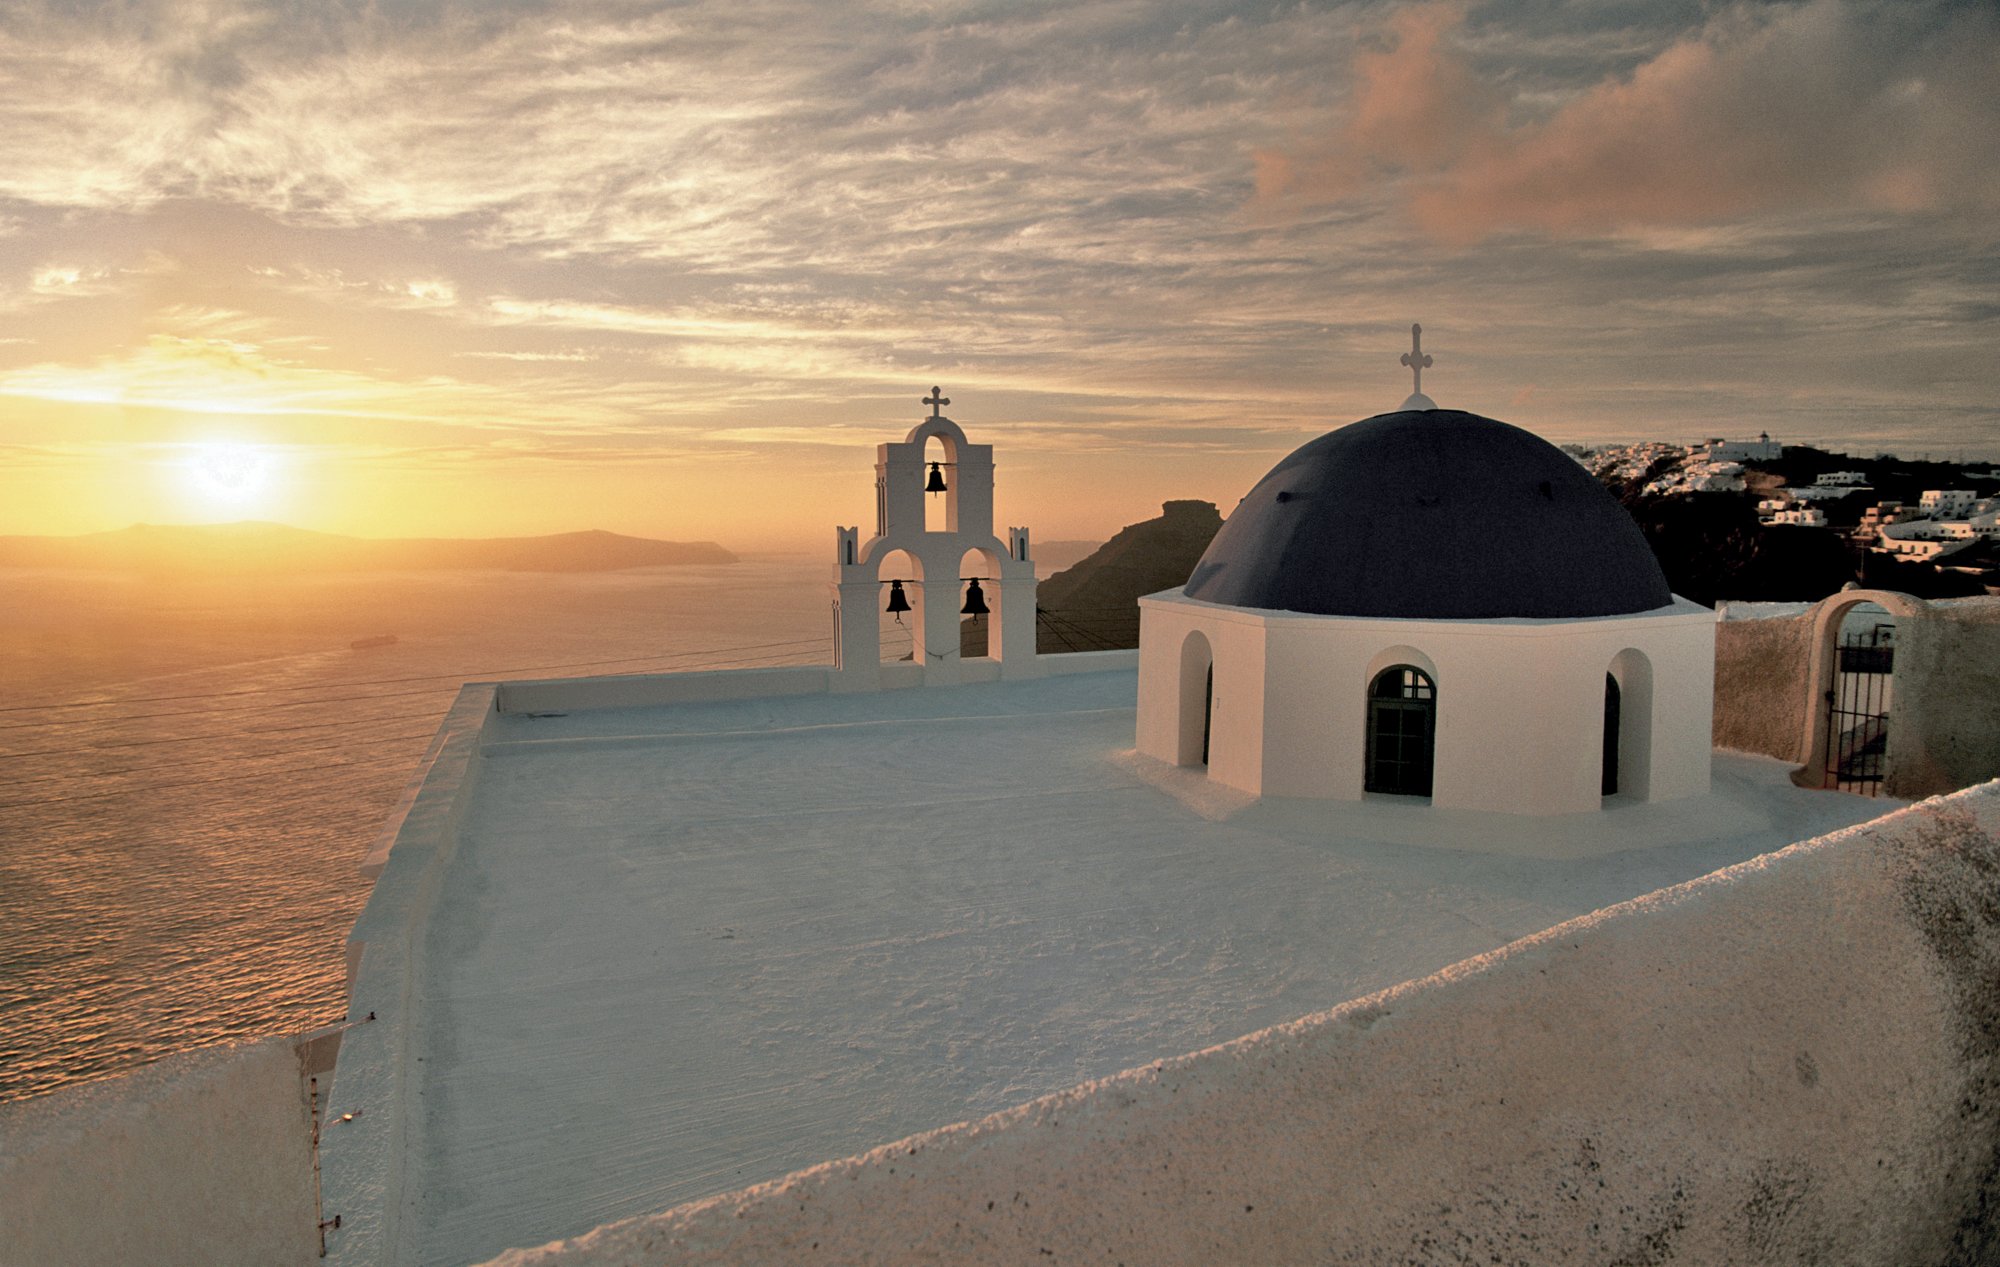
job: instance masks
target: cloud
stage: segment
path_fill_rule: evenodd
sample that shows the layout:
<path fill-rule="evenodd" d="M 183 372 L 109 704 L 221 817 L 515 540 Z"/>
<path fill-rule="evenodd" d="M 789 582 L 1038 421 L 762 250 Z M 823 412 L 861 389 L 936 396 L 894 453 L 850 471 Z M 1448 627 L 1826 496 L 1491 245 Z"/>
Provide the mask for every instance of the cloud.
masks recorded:
<path fill-rule="evenodd" d="M 1872 7 L 1846 0 L 1813 0 L 1798 5 L 1727 9 L 1637 63 L 1565 93 L 1550 107 L 1528 92 L 1509 92 L 1503 68 L 1480 66 L 1461 6 L 1424 4 L 1390 18 L 1388 51 L 1363 50 L 1354 59 L 1354 92 L 1339 126 L 1323 140 L 1259 155 L 1259 196 L 1264 204 L 1336 202 L 1390 180 L 1419 224 L 1439 237 L 1464 243 L 1496 231 L 1525 228 L 1572 236 L 1641 227 L 1717 224 L 1747 215 L 1806 211 L 1989 212 L 2000 208 L 2000 17 L 1985 5 L 1943 10 L 1929 4 Z"/>
<path fill-rule="evenodd" d="M 1259 453 L 1400 400 L 1408 323 L 1423 320 L 1440 400 L 1521 410 L 1529 425 L 1705 431 L 1746 407 L 1779 432 L 1785 400 L 1818 423 L 1833 392 L 1851 413 L 1917 399 L 1961 409 L 1991 398 L 1998 255 L 1936 209 L 1979 204 L 1990 182 L 1989 10 L 1858 0 L 1719 9 L 1707 4 L 1355 4 L 1348 0 L 908 4 L 897 0 L 573 0 L 482 5 L 231 0 L 14 0 L 0 5 L 0 340 L 0 374 L 134 402 L 242 396 L 255 407 L 340 410 L 333 427 L 489 436 L 546 428 L 561 451 L 585 437 L 672 433 L 692 452 L 809 444 L 831 424 L 906 417 L 932 382 L 959 396 L 970 425 L 1004 419 L 1011 453 L 1091 451 Z M 46 267 L 110 270 L 111 295 L 28 288 Z M 1419 229 L 1474 246 L 1439 252 Z M 140 273 L 149 250 L 179 269 Z M 235 344 L 253 351 L 203 377 Z"/>

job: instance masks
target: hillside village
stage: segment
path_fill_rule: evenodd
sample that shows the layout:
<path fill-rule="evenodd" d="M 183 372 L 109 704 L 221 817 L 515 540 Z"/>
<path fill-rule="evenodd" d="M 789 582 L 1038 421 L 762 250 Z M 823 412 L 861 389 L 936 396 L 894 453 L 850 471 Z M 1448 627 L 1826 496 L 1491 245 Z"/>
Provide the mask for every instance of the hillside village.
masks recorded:
<path fill-rule="evenodd" d="M 1808 549 L 1827 559 L 1836 543 L 1853 563 L 1850 578 L 1936 598 L 2000 592 L 2000 470 L 1989 464 L 1908 460 L 1884 453 L 1865 459 L 1806 446 L 1786 446 L 1764 434 L 1753 440 L 1710 439 L 1690 446 L 1656 442 L 1592 448 L 1569 444 L 1562 447 L 1620 496 L 1645 524 L 1649 518 L 1637 508 L 1650 500 L 1720 495 L 1718 504 L 1752 503 L 1758 527 L 1813 531 L 1819 542 L 1791 542 L 1791 550 Z M 1719 597 L 1750 599 L 1804 596 L 1730 592 Z"/>

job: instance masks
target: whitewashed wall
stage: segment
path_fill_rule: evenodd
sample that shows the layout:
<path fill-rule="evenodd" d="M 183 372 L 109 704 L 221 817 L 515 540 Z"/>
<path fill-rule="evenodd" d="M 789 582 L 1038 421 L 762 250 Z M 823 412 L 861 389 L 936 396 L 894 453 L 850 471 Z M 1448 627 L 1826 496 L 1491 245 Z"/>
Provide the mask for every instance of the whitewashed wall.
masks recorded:
<path fill-rule="evenodd" d="M 172 1057 L 131 1074 L 0 1108 L 0 1263 L 52 1267 L 124 1264 L 187 1264 L 191 1267 L 299 1267 L 318 1260 L 308 1106 L 301 1088 L 301 1060 L 292 1039 L 278 1038 Z"/>
<path fill-rule="evenodd" d="M 2000 911 L 1990 890 L 2000 867 L 2000 784 L 1989 784 L 1605 910 L 1407 985 L 1238 1040 L 762 1185 L 493 1261 L 511 1267 L 622 1267 L 769 1263 L 1116 1262 L 1172 1267 L 1232 1262 L 1835 1263 L 1856 1267 L 1986 1263 L 2000 1252 L 2000 995 Z"/>
<path fill-rule="evenodd" d="M 1437 684 L 1434 805 L 1522 814 L 1568 813 L 1599 809 L 1604 677 L 1624 651 L 1643 652 L 1652 680 L 1649 711 L 1627 683 L 1628 723 L 1647 713 L 1648 733 L 1627 735 L 1624 754 L 1649 754 L 1649 770 L 1621 779 L 1621 791 L 1657 801 L 1708 791 L 1714 672 L 1714 613 L 1682 599 L 1662 612 L 1584 620 L 1417 621 L 1314 616 L 1230 608 L 1188 600 L 1171 591 L 1143 599 L 1137 748 L 1163 761 L 1177 761 L 1181 705 L 1181 646 L 1197 631 L 1215 648 L 1215 699 L 1209 777 L 1252 794 L 1356 800 L 1363 794 L 1368 685 L 1378 671 L 1398 662 L 1425 667 Z"/>

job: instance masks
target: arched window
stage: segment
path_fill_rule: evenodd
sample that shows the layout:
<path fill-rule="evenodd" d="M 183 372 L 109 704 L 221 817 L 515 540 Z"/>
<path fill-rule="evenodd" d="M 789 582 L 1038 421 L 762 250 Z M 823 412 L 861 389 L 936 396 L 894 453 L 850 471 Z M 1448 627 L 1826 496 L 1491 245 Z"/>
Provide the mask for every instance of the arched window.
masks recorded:
<path fill-rule="evenodd" d="M 1616 794 L 1619 789 L 1619 749 L 1621 714 L 1621 690 L 1615 677 L 1607 672 L 1605 676 L 1603 714 L 1601 794 L 1607 796 Z"/>
<path fill-rule="evenodd" d="M 1390 666 L 1375 677 L 1369 689 L 1367 728 L 1367 772 L 1365 791 L 1427 797 L 1431 795 L 1436 703 L 1434 682 L 1419 668 L 1405 664 Z"/>

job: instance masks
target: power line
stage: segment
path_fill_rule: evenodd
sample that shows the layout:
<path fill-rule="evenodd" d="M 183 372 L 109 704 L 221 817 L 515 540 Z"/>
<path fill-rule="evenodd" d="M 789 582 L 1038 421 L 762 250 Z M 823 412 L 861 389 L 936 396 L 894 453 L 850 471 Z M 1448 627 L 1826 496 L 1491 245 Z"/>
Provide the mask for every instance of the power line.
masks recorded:
<path fill-rule="evenodd" d="M 1058 631 L 1065 626 L 1082 637 L 1099 644 L 1101 649 L 1123 649 L 1117 647 L 1107 638 L 1053 613 L 1038 608 L 1038 616 L 1044 617 L 1050 622 L 1052 631 Z"/>
<path fill-rule="evenodd" d="M 0 713 L 27 711 L 46 711 L 258 695 L 289 691 L 323 689 L 329 685 L 339 688 L 355 686 L 395 685 L 413 682 L 446 679 L 471 680 L 510 674 L 657 661 L 765 648 L 824 643 L 824 638 L 815 637 L 778 642 L 705 649 L 655 655 L 495 669 L 450 671 L 396 678 L 351 680 L 334 683 L 310 683 L 284 687 L 269 687 L 107 700 L 57 702 L 0 706 Z"/>

